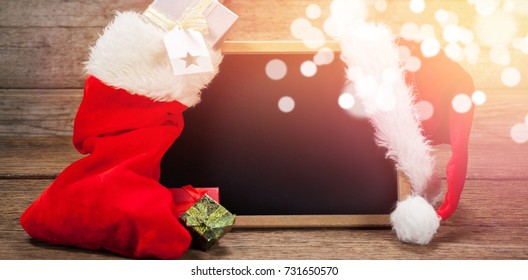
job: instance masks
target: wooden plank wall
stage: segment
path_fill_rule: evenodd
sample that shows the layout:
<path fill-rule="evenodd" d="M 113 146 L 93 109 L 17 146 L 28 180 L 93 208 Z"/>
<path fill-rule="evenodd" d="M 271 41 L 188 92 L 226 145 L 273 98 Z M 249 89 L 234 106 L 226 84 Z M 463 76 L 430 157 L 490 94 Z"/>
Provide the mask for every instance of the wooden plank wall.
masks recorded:
<path fill-rule="evenodd" d="M 0 231 L 7 234 L 0 244 L 13 259 L 19 256 L 16 252 L 30 250 L 24 257 L 48 258 L 39 252 L 39 247 L 29 247 L 18 226 L 18 215 L 62 169 L 80 157 L 71 146 L 72 123 L 81 98 L 84 79 L 82 64 L 87 58 L 90 45 L 94 44 L 103 27 L 110 22 L 115 11 L 132 10 L 141 11 L 149 4 L 149 0 L 94 0 L 90 1 L 38 0 L 0 0 L 0 187 L 2 206 Z M 528 109 L 528 55 L 511 48 L 511 65 L 521 70 L 522 80 L 516 87 L 505 87 L 499 78 L 505 66 L 493 64 L 489 58 L 490 47 L 482 46 L 478 64 L 460 63 L 474 78 L 476 87 L 487 94 L 487 102 L 477 108 L 470 143 L 470 154 L 467 189 L 461 205 L 464 216 L 454 217 L 452 232 L 465 231 L 458 240 L 466 238 L 465 244 L 458 244 L 450 230 L 440 233 L 441 244 L 433 248 L 401 248 L 390 232 L 380 231 L 356 232 L 351 239 L 336 248 L 315 244 L 320 238 L 340 238 L 350 232 L 314 230 L 303 232 L 314 241 L 290 246 L 291 252 L 271 252 L 284 244 L 284 240 L 295 240 L 298 232 L 266 232 L 269 243 L 259 247 L 262 231 L 252 231 L 227 237 L 224 248 L 231 248 L 233 253 L 220 249 L 208 254 L 191 252 L 187 258 L 311 258 L 333 258 L 336 251 L 350 258 L 504 258 L 528 258 L 527 240 L 522 238 L 528 227 L 525 217 L 528 213 L 525 205 L 528 176 L 528 143 L 518 144 L 511 139 L 510 130 L 516 124 L 526 122 Z M 322 10 L 321 18 L 311 22 L 314 26 L 322 28 L 324 20 L 329 14 L 331 0 L 225 0 L 225 4 L 241 17 L 227 40 L 261 41 L 296 40 L 291 34 L 290 25 L 296 18 L 305 17 L 305 9 L 310 4 L 318 4 Z M 376 12 L 374 4 L 382 0 L 369 0 L 369 19 L 387 24 L 398 32 L 404 23 L 432 24 L 439 38 L 442 30 L 434 18 L 435 10 L 444 9 L 457 13 L 460 25 L 474 30 L 476 17 L 473 6 L 462 0 L 428 0 L 426 10 L 420 14 L 410 13 L 408 0 L 388 0 L 386 12 Z M 511 16 L 517 20 L 517 37 L 528 36 L 528 16 L 520 11 Z M 112 256 L 76 252 L 71 250 L 62 254 L 62 258 L 107 258 Z M 449 146 L 439 146 L 437 153 L 439 160 L 438 168 L 442 170 L 450 155 Z M 376 254 L 374 247 L 379 248 L 384 254 Z M 381 242 L 368 242 L 370 237 Z M 241 247 L 244 252 L 236 254 Z"/>

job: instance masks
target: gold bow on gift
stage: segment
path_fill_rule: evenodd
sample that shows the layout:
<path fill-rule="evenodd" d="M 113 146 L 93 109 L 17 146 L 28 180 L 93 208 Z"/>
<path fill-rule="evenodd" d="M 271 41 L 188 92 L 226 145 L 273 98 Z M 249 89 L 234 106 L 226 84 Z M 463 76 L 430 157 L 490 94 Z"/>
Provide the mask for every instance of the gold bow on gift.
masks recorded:
<path fill-rule="evenodd" d="M 143 13 L 147 20 L 165 30 L 165 31 L 169 31 L 175 28 L 187 29 L 191 29 L 199 32 L 203 34 L 208 34 L 208 24 L 206 19 L 204 15 L 205 10 L 212 4 L 212 0 L 199 0 L 195 5 L 187 7 L 187 8 L 180 18 L 180 19 L 176 21 L 172 20 L 156 7 L 155 3 L 147 8 Z"/>

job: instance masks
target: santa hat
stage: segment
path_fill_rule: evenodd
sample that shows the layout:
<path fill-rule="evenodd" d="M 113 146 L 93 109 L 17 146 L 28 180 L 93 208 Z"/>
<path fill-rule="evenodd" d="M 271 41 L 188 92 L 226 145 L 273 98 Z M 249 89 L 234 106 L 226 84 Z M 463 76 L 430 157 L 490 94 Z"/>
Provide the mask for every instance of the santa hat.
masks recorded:
<path fill-rule="evenodd" d="M 405 242 L 420 244 L 428 244 L 442 221 L 450 217 L 456 210 L 465 181 L 468 155 L 467 149 L 473 114 L 473 109 L 461 113 L 453 110 L 452 99 L 459 94 L 471 94 L 474 89 L 471 77 L 457 64 L 441 53 L 433 58 L 426 58 L 420 55 L 419 47 L 408 42 L 399 42 L 404 46 L 410 49 L 413 56 L 421 60 L 421 68 L 416 72 L 405 71 L 399 54 L 397 40 L 387 26 L 365 23 L 357 23 L 342 31 L 338 39 L 341 44 L 343 61 L 348 65 L 347 77 L 355 86 L 356 94 L 360 99 L 375 130 L 375 136 L 377 144 L 387 149 L 386 156 L 394 161 L 397 169 L 402 172 L 411 184 L 411 195 L 398 203 L 391 215 L 391 223 L 399 239 Z M 434 174 L 435 164 L 431 144 L 451 143 L 452 156 L 447 165 L 447 191 L 443 201 L 436 212 L 433 206 L 440 193 L 440 182 Z M 431 118 L 421 122 L 415 105 L 419 100 L 431 103 L 434 110 Z"/>
<path fill-rule="evenodd" d="M 129 257 L 173 259 L 181 257 L 191 243 L 190 233 L 179 222 L 179 213 L 170 191 L 159 183 L 161 159 L 183 129 L 183 111 L 199 102 L 200 92 L 215 76 L 222 58 L 219 51 L 209 50 L 215 71 L 181 76 L 174 76 L 163 40 L 165 31 L 145 21 L 140 14 L 133 12 L 117 13 L 113 22 L 108 25 L 92 50 L 86 68 L 89 75 L 86 81 L 83 99 L 77 112 L 74 125 L 73 143 L 78 152 L 88 155 L 68 166 L 44 192 L 29 206 L 20 219 L 21 225 L 31 237 L 53 244 L 70 245 L 88 249 L 103 249 Z"/>

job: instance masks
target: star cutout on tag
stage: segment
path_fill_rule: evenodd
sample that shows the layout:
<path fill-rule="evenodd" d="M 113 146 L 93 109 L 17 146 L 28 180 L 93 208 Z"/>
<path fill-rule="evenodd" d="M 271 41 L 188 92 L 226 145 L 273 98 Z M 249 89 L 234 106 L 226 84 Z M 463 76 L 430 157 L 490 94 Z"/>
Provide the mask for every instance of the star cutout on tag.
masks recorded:
<path fill-rule="evenodd" d="M 199 65 L 197 61 L 197 60 L 199 56 L 192 56 L 188 51 L 186 57 L 179 58 L 182 60 L 186 62 L 186 68 L 188 68 L 192 65 L 200 66 Z"/>

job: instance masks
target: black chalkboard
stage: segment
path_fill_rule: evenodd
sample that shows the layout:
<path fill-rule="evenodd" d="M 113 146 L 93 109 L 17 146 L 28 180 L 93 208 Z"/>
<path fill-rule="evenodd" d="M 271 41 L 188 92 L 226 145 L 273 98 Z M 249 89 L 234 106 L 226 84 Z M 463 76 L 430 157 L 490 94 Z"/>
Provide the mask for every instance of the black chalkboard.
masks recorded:
<path fill-rule="evenodd" d="M 238 215 L 325 215 L 358 214 L 389 214 L 397 199 L 397 178 L 393 162 L 385 158 L 385 150 L 375 145 L 372 127 L 368 120 L 353 117 L 338 105 L 337 101 L 343 90 L 345 82 L 345 67 L 337 57 L 330 65 L 319 66 L 315 75 L 309 78 L 302 75 L 299 69 L 302 63 L 313 59 L 314 53 L 268 53 L 264 54 L 228 54 L 221 65 L 220 73 L 203 93 L 201 104 L 184 112 L 185 126 L 182 134 L 167 153 L 162 162 L 161 183 L 169 187 L 178 187 L 189 184 L 198 187 L 219 186 L 222 205 Z M 286 76 L 280 80 L 272 80 L 266 74 L 266 64 L 273 59 L 280 59 L 289 67 Z M 287 114 L 279 110 L 278 102 L 283 96 L 290 96 L 295 102 L 295 109 Z"/>

